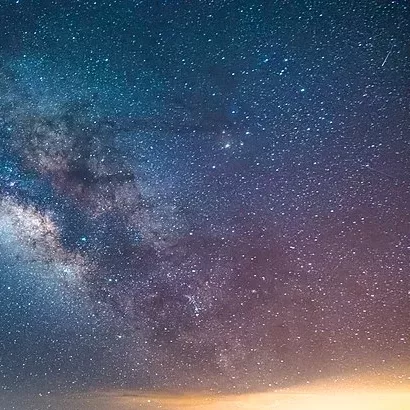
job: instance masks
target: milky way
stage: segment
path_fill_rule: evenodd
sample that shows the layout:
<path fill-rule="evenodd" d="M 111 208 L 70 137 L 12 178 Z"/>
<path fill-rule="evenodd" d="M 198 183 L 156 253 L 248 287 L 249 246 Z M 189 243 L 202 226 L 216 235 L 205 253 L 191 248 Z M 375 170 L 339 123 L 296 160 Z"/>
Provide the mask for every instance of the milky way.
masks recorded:
<path fill-rule="evenodd" d="M 4 390 L 53 390 L 128 387 L 231 390 L 240 391 L 290 385 L 361 370 L 371 371 L 409 364 L 410 168 L 410 106 L 409 5 L 404 1 L 298 1 L 287 3 L 272 1 L 115 1 L 59 3 L 44 1 L 3 2 L 0 8 L 0 165 L 0 207 L 1 297 L 0 378 Z"/>

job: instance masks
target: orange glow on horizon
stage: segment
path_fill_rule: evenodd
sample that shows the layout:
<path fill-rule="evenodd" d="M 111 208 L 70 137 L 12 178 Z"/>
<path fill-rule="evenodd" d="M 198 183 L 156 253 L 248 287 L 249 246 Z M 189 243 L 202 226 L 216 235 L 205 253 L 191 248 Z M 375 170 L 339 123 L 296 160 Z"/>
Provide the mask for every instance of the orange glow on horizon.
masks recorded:
<path fill-rule="evenodd" d="M 60 397 L 50 397 L 41 399 L 43 404 L 52 402 L 52 408 L 58 410 L 72 410 L 80 408 L 84 410 L 155 410 L 159 409 L 174 410 L 277 410 L 410 410 L 410 378 L 404 374 L 395 377 L 387 373 L 375 376 L 363 376 L 337 380 L 329 379 L 302 386 L 265 392 L 233 395 L 226 395 L 199 393 L 174 394 L 133 391 L 106 391 Z"/>

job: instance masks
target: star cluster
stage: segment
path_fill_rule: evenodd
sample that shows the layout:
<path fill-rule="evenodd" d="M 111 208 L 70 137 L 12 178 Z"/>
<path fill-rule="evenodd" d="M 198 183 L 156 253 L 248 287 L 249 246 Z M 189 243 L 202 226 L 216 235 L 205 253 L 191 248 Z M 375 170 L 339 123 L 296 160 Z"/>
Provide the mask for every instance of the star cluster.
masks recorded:
<path fill-rule="evenodd" d="M 407 365 L 409 356 L 410 176 L 410 105 L 409 6 L 406 1 L 245 1 L 237 0 L 181 1 L 34 1 L 4 2 L 0 7 L 0 222 L 1 287 L 0 383 L 4 390 L 28 389 L 46 391 L 97 387 L 185 388 L 241 391 L 288 385 L 351 372 Z"/>

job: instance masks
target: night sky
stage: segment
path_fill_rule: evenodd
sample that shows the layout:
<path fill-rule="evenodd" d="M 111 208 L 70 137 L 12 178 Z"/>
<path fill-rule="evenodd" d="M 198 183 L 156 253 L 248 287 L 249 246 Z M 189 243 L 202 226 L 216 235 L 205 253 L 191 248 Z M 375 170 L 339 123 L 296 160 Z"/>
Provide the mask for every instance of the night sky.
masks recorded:
<path fill-rule="evenodd" d="M 0 13 L 0 385 L 3 391 L 57 392 L 123 388 L 231 391 L 252 391 L 311 382 L 321 378 L 410 365 L 410 115 L 410 3 L 406 0 L 202 0 L 143 0 L 81 1 L 1 0 Z"/>

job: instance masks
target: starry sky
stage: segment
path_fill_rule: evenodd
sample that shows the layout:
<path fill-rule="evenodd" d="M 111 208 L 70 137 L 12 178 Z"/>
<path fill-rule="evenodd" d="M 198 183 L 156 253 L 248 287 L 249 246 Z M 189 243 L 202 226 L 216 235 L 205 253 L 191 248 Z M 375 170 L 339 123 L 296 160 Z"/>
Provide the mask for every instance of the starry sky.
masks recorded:
<path fill-rule="evenodd" d="M 85 1 L 1 0 L 0 7 L 0 381 L 2 391 L 81 391 L 93 388 L 185 389 L 244 392 L 311 382 L 324 377 L 410 365 L 408 331 L 410 327 L 410 3 L 405 0 L 117 0 Z"/>

